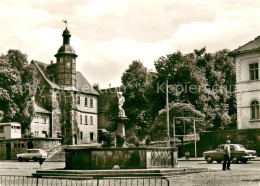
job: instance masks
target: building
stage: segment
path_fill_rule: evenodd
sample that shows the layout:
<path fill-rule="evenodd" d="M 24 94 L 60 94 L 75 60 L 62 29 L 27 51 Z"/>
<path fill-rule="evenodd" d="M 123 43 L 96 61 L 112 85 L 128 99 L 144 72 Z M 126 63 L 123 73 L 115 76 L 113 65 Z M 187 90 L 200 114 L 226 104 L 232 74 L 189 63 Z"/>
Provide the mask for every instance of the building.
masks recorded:
<path fill-rule="evenodd" d="M 35 115 L 31 123 L 29 131 L 27 131 L 27 134 L 33 134 L 34 137 L 49 137 L 50 133 L 51 119 L 51 112 L 41 107 L 35 102 L 34 103 L 34 109 Z"/>
<path fill-rule="evenodd" d="M 7 123 L 0 123 L 0 139 L 6 139 L 21 138 L 21 124 L 17 122 L 9 122 Z"/>
<path fill-rule="evenodd" d="M 37 87 L 37 92 L 35 98 L 35 106 L 36 114 L 34 119 L 30 126 L 30 130 L 37 136 L 48 136 L 52 138 L 62 137 L 67 144 L 75 144 L 92 143 L 97 141 L 98 105 L 98 93 L 90 84 L 80 72 L 76 70 L 76 61 L 77 55 L 70 43 L 70 39 L 71 35 L 70 31 L 66 28 L 63 33 L 63 45 L 58 50 L 57 54 L 55 54 L 56 62 L 51 61 L 51 64 L 40 62 L 32 59 L 30 66 L 34 74 L 34 80 Z"/>
<path fill-rule="evenodd" d="M 236 65 L 236 82 L 237 88 L 236 92 L 237 106 L 237 122 L 238 120 L 237 128 L 239 129 L 260 128 L 260 115 L 259 111 L 260 95 L 260 84 L 259 73 L 260 51 L 260 35 L 258 37 L 242 46 L 231 52 L 231 56 L 234 57 Z"/>

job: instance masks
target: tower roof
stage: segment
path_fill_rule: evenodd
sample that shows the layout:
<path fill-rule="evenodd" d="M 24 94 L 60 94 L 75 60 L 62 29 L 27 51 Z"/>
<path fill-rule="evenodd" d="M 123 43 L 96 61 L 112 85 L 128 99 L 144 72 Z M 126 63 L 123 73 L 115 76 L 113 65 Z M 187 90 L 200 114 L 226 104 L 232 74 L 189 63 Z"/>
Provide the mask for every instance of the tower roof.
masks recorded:
<path fill-rule="evenodd" d="M 63 54 L 67 54 L 72 55 L 76 57 L 77 57 L 77 56 L 74 49 L 73 48 L 70 44 L 70 40 L 71 34 L 67 27 L 66 27 L 64 31 L 63 32 L 62 37 L 63 35 L 63 44 L 59 49 L 56 55 L 54 56 L 56 57 Z"/>

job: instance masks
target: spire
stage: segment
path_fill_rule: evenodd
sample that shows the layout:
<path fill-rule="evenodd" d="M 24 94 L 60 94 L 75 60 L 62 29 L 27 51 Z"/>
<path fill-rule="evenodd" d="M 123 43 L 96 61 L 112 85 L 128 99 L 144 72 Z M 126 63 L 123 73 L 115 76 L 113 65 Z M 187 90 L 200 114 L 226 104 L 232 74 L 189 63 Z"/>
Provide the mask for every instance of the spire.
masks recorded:
<path fill-rule="evenodd" d="M 63 45 L 68 44 L 69 46 L 70 42 L 70 39 L 71 35 L 69 29 L 68 31 L 67 26 L 63 32 L 62 37 L 63 35 Z"/>
<path fill-rule="evenodd" d="M 63 36 L 63 45 L 68 44 L 69 46 L 70 42 L 70 39 L 71 35 L 69 30 L 67 28 L 67 22 L 68 24 L 67 20 L 62 20 L 66 25 L 65 31 L 64 29 L 62 36 Z"/>

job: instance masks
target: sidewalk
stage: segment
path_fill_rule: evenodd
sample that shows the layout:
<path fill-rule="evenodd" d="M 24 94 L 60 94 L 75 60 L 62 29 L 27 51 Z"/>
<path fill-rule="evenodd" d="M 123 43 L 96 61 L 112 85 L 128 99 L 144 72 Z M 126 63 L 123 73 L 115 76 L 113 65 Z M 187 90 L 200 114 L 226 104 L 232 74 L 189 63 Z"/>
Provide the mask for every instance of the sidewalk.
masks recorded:
<path fill-rule="evenodd" d="M 184 157 L 180 158 L 178 158 L 178 161 L 205 161 L 205 158 L 203 157 L 196 157 L 198 158 L 190 157 L 188 160 Z M 257 158 L 250 160 L 253 161 L 260 161 L 260 157 L 255 157 Z"/>

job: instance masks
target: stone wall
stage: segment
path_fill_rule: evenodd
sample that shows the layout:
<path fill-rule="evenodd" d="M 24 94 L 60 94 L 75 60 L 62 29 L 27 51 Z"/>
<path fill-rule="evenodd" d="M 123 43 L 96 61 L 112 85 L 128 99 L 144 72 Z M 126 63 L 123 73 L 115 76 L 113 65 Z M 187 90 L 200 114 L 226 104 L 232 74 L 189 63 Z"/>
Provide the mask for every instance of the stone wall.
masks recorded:
<path fill-rule="evenodd" d="M 143 148 L 145 147 L 137 148 L 96 148 L 85 146 L 70 146 L 65 150 L 66 156 L 66 169 L 75 170 L 105 169 L 112 169 L 117 164 L 121 169 L 138 168 L 168 168 L 176 166 L 178 162 L 177 159 L 177 148 L 158 147 L 154 148 Z"/>
<path fill-rule="evenodd" d="M 37 148 L 46 150 L 49 153 L 54 150 L 61 146 L 61 139 L 59 138 L 19 138 L 21 139 L 16 139 L 0 140 L 0 159 L 16 159 L 16 154 L 24 152 L 29 148 L 33 148 L 37 149 Z"/>
<path fill-rule="evenodd" d="M 211 132 L 204 132 L 200 133 L 200 141 L 197 142 L 197 155 L 198 157 L 202 157 L 204 151 L 213 150 L 215 150 L 219 144 L 225 144 L 228 139 L 231 140 L 231 143 L 244 145 L 247 149 L 252 150 L 256 150 L 258 156 L 259 154 L 260 156 L 260 129 L 245 129 L 241 130 L 230 130 Z M 183 147 L 179 146 L 179 157 L 183 157 L 185 152 L 190 152 L 192 157 L 194 157 L 194 143 L 190 143 L 183 146 Z"/>

